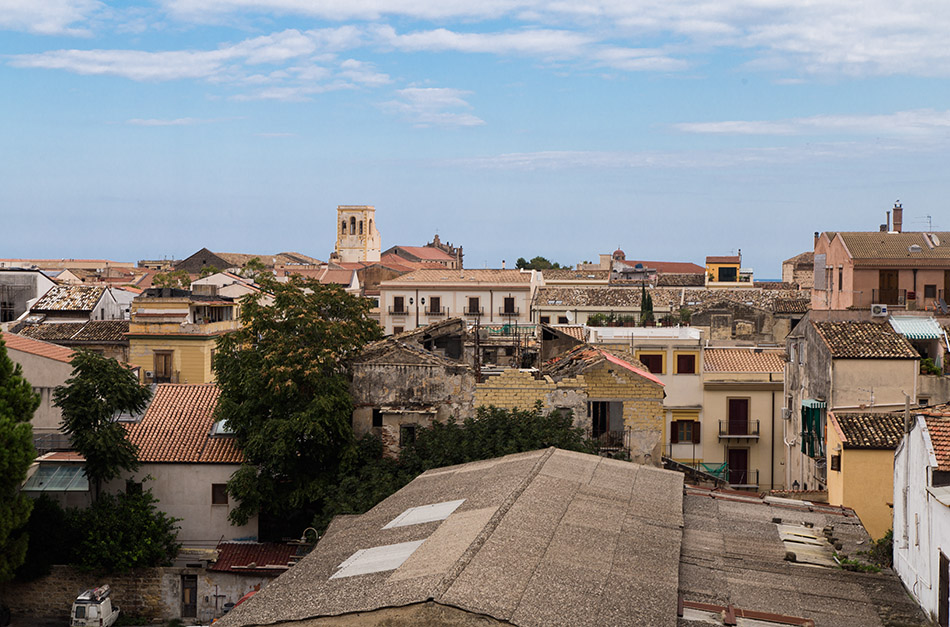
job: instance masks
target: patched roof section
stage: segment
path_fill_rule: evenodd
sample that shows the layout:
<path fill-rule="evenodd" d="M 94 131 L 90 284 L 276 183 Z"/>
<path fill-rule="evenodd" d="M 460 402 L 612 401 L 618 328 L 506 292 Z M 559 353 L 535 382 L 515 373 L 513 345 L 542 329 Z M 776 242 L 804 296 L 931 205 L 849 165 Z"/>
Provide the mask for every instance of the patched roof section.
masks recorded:
<path fill-rule="evenodd" d="M 814 263 L 814 251 L 806 251 L 784 261 L 783 260 L 783 265 L 788 264 L 792 265 L 797 269 L 813 269 Z"/>
<path fill-rule="evenodd" d="M 608 361 L 650 381 L 664 388 L 664 383 L 653 374 L 640 362 L 628 353 L 614 349 L 608 350 L 601 348 L 596 348 L 588 344 L 582 344 L 550 360 L 544 364 L 543 373 L 555 378 L 575 376 L 584 372 L 604 362 Z"/>
<path fill-rule="evenodd" d="M 655 307 L 670 307 L 678 311 L 682 305 L 694 311 L 710 303 L 729 302 L 771 311 L 778 300 L 810 300 L 810 292 L 801 290 L 743 289 L 731 289 L 696 287 L 658 287 L 649 290 Z M 538 289 L 534 300 L 535 306 L 546 307 L 553 305 L 567 307 L 591 307 L 598 308 L 623 307 L 640 308 L 641 290 L 638 284 L 636 287 L 542 287 Z"/>
<path fill-rule="evenodd" d="M 762 373 L 784 373 L 785 355 L 783 350 L 775 349 L 719 348 L 707 348 L 704 354 L 704 371 L 709 372 Z"/>
<path fill-rule="evenodd" d="M 19 335 L 41 340 L 53 342 L 127 342 L 125 335 L 129 330 L 129 320 L 94 320 L 85 322 L 73 323 L 47 323 L 22 325 L 16 330 Z"/>
<path fill-rule="evenodd" d="M 208 569 L 213 571 L 249 574 L 278 574 L 285 571 L 289 566 L 292 558 L 296 553 L 296 547 L 288 544 L 274 543 L 242 542 L 221 542 L 216 548 L 218 554 L 217 561 Z"/>
<path fill-rule="evenodd" d="M 806 313 L 810 310 L 811 304 L 810 299 L 777 299 L 774 301 L 773 308 L 774 313 L 795 314 L 802 314 Z"/>
<path fill-rule="evenodd" d="M 561 269 L 545 269 L 540 272 L 545 280 L 558 281 L 607 281 L 610 276 L 610 270 L 583 270 Z"/>
<path fill-rule="evenodd" d="M 934 261 L 940 260 L 944 266 L 950 259 L 950 232 L 940 232 L 932 234 L 937 236 L 936 242 L 929 235 L 922 232 L 840 232 L 839 235 L 855 261 L 889 259 L 893 260 Z"/>
<path fill-rule="evenodd" d="M 219 388 L 214 384 L 161 384 L 156 387 L 153 399 L 140 422 L 129 427 L 129 440 L 139 447 L 139 460 L 144 463 L 241 463 L 244 459 L 231 436 L 211 436 L 214 421 L 214 413 L 220 394 Z"/>
<path fill-rule="evenodd" d="M 919 355 L 907 339 L 893 330 L 890 325 L 859 321 L 812 321 L 814 327 L 829 349 L 833 358 L 867 359 L 918 359 Z"/>
<path fill-rule="evenodd" d="M 453 269 L 419 269 L 396 278 L 383 282 L 383 285 L 395 284 L 442 283 L 491 283 L 530 284 L 532 273 L 506 269 L 467 269 L 463 270 Z"/>
<path fill-rule="evenodd" d="M 14 350 L 47 358 L 66 363 L 70 363 L 74 354 L 74 350 L 54 344 L 33 339 L 10 333 L 4 332 L 2 334 L 3 340 L 8 349 Z"/>
<path fill-rule="evenodd" d="M 656 283 L 657 286 L 675 287 L 701 287 L 705 285 L 705 275 L 701 273 L 662 273 L 657 276 Z"/>
<path fill-rule="evenodd" d="M 853 449 L 871 449 L 892 450 L 896 448 L 903 437 L 903 413 L 895 413 L 872 412 L 864 413 L 841 413 L 836 412 L 829 414 L 832 420 L 842 438 L 843 447 Z"/>
<path fill-rule="evenodd" d="M 30 311 L 92 311 L 103 294 L 106 288 L 100 287 L 73 285 L 52 286 L 33 306 Z"/>
<path fill-rule="evenodd" d="M 950 471 L 950 420 L 947 416 L 940 417 L 927 415 L 925 419 L 930 438 L 938 464 L 938 470 L 945 471 Z"/>

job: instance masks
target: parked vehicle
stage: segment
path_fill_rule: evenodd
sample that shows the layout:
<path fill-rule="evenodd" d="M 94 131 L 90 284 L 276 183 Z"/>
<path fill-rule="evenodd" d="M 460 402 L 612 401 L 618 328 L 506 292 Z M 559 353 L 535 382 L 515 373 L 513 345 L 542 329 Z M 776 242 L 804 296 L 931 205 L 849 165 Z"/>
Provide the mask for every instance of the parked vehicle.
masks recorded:
<path fill-rule="evenodd" d="M 111 590 L 107 584 L 93 589 L 85 591 L 79 595 L 73 604 L 71 612 L 71 627 L 110 627 L 117 619 L 119 615 L 119 608 L 113 606 L 110 598 Z"/>

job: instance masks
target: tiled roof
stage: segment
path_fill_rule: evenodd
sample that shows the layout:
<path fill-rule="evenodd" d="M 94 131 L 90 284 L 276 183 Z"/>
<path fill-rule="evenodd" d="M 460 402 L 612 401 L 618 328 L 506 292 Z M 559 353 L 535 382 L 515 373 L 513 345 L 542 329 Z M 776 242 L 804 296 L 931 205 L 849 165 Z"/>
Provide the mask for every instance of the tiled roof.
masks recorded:
<path fill-rule="evenodd" d="M 211 436 L 214 419 L 214 413 L 219 397 L 219 388 L 214 384 L 161 384 L 156 387 L 153 399 L 140 422 L 129 427 L 129 440 L 139 447 L 139 460 L 144 463 L 241 463 L 244 459 L 231 436 Z"/>
<path fill-rule="evenodd" d="M 531 272 L 525 272 L 515 269 L 420 269 L 384 282 L 384 285 L 392 284 L 449 283 L 459 283 L 463 284 L 476 283 L 493 283 L 524 284 L 531 283 Z"/>
<path fill-rule="evenodd" d="M 696 310 L 709 303 L 728 301 L 767 310 L 773 309 L 774 303 L 780 300 L 811 300 L 809 291 L 791 290 L 740 289 L 705 288 L 657 287 L 650 290 L 655 307 L 679 309 L 681 305 Z M 537 290 L 534 306 L 593 307 L 601 308 L 626 307 L 638 309 L 640 305 L 641 289 L 637 287 L 608 287 L 542 287 Z"/>
<path fill-rule="evenodd" d="M 903 437 L 903 413 L 886 413 L 880 412 L 858 413 L 846 413 L 832 412 L 830 416 L 840 435 L 845 448 L 856 449 L 895 449 Z"/>
<path fill-rule="evenodd" d="M 709 348 L 705 350 L 703 370 L 707 372 L 779 373 L 784 371 L 785 357 L 783 350 L 771 349 L 725 348 Z"/>
<path fill-rule="evenodd" d="M 74 353 L 71 349 L 53 344 L 14 334 L 3 332 L 2 334 L 3 340 L 8 349 L 14 350 L 39 356 L 48 358 L 65 363 L 70 363 Z"/>
<path fill-rule="evenodd" d="M 788 264 L 792 265 L 796 268 L 813 268 L 814 264 L 814 251 L 806 251 L 784 261 L 783 260 L 783 265 Z"/>
<path fill-rule="evenodd" d="M 234 253 L 216 252 L 213 253 L 230 264 L 235 267 L 242 267 L 247 264 L 250 260 L 256 258 L 266 267 L 283 264 L 320 265 L 323 263 L 319 260 L 297 252 L 285 252 L 273 254 L 256 254 Z"/>
<path fill-rule="evenodd" d="M 785 313 L 789 314 L 804 313 L 809 312 L 811 305 L 810 299 L 803 299 L 777 299 L 774 301 L 773 308 L 774 313 Z"/>
<path fill-rule="evenodd" d="M 276 574 L 285 571 L 288 567 L 292 556 L 296 554 L 295 545 L 276 543 L 238 542 L 221 542 L 216 548 L 219 556 L 209 570 L 221 572 L 252 573 L 270 572 Z"/>
<path fill-rule="evenodd" d="M 833 358 L 861 359 L 866 358 L 889 359 L 916 359 L 920 357 L 908 340 L 893 330 L 889 324 L 855 321 L 813 321 L 814 327 L 829 349 Z"/>
<path fill-rule="evenodd" d="M 129 320 L 94 320 L 85 322 L 73 323 L 62 323 L 46 322 L 39 324 L 33 324 L 21 325 L 17 330 L 18 335 L 51 342 L 127 342 L 125 335 L 129 330 Z"/>
<path fill-rule="evenodd" d="M 741 263 L 741 258 L 738 256 L 706 256 L 706 264 L 737 264 Z"/>
<path fill-rule="evenodd" d="M 548 325 L 552 328 L 564 334 L 579 340 L 583 342 L 587 342 L 587 327 L 584 325 Z"/>
<path fill-rule="evenodd" d="M 925 419 L 930 438 L 938 464 L 938 470 L 945 471 L 950 471 L 950 419 L 943 417 L 927 416 Z"/>
<path fill-rule="evenodd" d="M 705 285 L 705 275 L 693 273 L 662 273 L 657 275 L 656 282 L 656 286 L 679 287 L 701 287 Z"/>
<path fill-rule="evenodd" d="M 420 259 L 429 260 L 455 261 L 455 257 L 438 248 L 423 246 L 397 246 L 390 250 L 402 250 Z"/>
<path fill-rule="evenodd" d="M 63 285 L 53 287 L 32 306 L 31 311 L 91 311 L 102 296 L 106 288 L 98 287 L 74 285 Z"/>
<path fill-rule="evenodd" d="M 545 363 L 544 373 L 554 377 L 575 376 L 606 360 L 663 387 L 666 385 L 653 374 L 640 362 L 627 352 L 615 349 L 608 350 L 591 346 L 587 344 L 582 344 L 552 359 Z"/>
<path fill-rule="evenodd" d="M 705 275 L 705 268 L 694 263 L 690 262 L 647 261 L 639 260 L 623 260 L 622 263 L 634 268 L 637 264 L 641 264 L 644 268 L 655 269 L 658 273 L 665 274 L 696 274 Z"/>
<path fill-rule="evenodd" d="M 921 232 L 904 232 L 900 233 L 880 232 L 842 232 L 838 233 L 854 260 L 903 260 L 916 263 L 931 261 L 936 261 L 945 266 L 950 259 L 950 232 L 935 232 L 939 245 L 931 246 L 932 241 Z M 910 247 L 915 245 L 920 247 L 919 252 L 911 252 Z"/>
<path fill-rule="evenodd" d="M 610 274 L 610 270 L 583 270 L 561 269 L 546 269 L 541 271 L 543 278 L 547 281 L 608 281 Z"/>

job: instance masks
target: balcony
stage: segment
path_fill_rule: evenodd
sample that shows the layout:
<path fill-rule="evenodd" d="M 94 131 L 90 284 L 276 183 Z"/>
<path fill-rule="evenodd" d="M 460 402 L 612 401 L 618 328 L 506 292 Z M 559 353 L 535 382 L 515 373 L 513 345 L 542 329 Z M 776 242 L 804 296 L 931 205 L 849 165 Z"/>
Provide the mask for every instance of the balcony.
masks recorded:
<path fill-rule="evenodd" d="M 730 469 L 727 470 L 727 479 L 730 487 L 739 489 L 746 488 L 750 488 L 757 489 L 759 480 L 759 471 L 746 469 Z"/>
<path fill-rule="evenodd" d="M 520 308 L 510 308 L 500 307 L 498 313 L 499 316 L 516 317 L 520 315 Z"/>
<path fill-rule="evenodd" d="M 439 308 L 428 308 L 423 311 L 424 315 L 432 317 L 439 316 L 448 316 L 448 308 L 444 307 Z"/>
<path fill-rule="evenodd" d="M 740 421 L 736 420 L 719 420 L 719 431 L 718 435 L 720 440 L 725 439 L 759 439 L 759 429 L 760 421 L 756 420 L 744 420 Z"/>
<path fill-rule="evenodd" d="M 628 437 L 628 431 L 623 430 L 617 431 L 601 431 L 588 428 L 586 432 L 587 437 L 593 441 L 596 451 L 599 454 L 616 452 L 628 449 L 626 438 Z"/>
<path fill-rule="evenodd" d="M 484 308 L 479 307 L 475 309 L 467 308 L 463 311 L 463 315 L 469 317 L 479 317 L 484 315 Z"/>
<path fill-rule="evenodd" d="M 391 316 L 405 316 L 409 314 L 408 310 L 403 307 L 397 308 L 390 306 L 388 309 L 388 314 Z"/>
<path fill-rule="evenodd" d="M 898 306 L 906 306 L 907 289 L 872 289 L 872 304 L 882 304 Z"/>

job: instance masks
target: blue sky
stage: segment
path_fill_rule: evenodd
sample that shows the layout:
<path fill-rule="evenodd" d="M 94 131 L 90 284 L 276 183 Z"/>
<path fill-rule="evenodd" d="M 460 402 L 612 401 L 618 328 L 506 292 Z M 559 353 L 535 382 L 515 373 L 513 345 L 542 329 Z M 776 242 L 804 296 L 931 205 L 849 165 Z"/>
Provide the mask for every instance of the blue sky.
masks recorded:
<path fill-rule="evenodd" d="M 374 204 L 384 246 L 422 244 L 434 234 L 465 247 L 467 267 L 485 267 L 539 255 L 570 264 L 622 247 L 630 258 L 703 262 L 704 256 L 741 252 L 761 278 L 780 276 L 780 260 L 810 248 L 814 230 L 875 230 L 897 198 L 905 207 L 905 229 L 949 229 L 946 207 L 950 193 L 949 10 L 938 0 L 801 2 L 797 0 L 481 0 L 175 0 L 111 3 L 88 0 L 0 0 L 0 199 L 3 257 L 181 258 L 206 245 L 211 250 L 264 253 L 294 250 L 325 259 L 333 247 L 337 204 Z"/>

